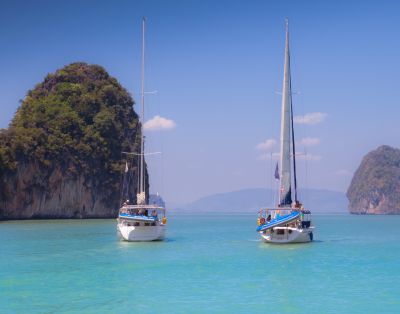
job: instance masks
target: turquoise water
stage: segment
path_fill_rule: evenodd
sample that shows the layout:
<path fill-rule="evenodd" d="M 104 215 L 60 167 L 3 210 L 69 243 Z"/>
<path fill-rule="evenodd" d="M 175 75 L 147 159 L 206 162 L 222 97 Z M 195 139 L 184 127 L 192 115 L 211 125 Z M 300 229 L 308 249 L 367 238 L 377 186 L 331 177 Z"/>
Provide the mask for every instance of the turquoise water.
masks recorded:
<path fill-rule="evenodd" d="M 254 313 L 258 311 L 274 313 L 400 313 L 400 216 L 314 216 L 316 242 L 307 244 L 279 245 L 261 243 L 256 230 L 256 216 L 207 217 L 201 216 L 168 216 L 167 241 L 148 243 L 130 243 L 118 241 L 116 234 L 116 220 L 74 220 L 12 221 L 0 223 L 0 313 L 202 313 L 207 312 Z"/>

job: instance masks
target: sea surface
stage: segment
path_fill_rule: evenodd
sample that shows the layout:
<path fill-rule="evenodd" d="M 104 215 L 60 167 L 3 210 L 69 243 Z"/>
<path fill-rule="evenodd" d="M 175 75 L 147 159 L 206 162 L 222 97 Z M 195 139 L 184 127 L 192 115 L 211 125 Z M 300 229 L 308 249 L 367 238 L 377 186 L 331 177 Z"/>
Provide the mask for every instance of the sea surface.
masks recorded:
<path fill-rule="evenodd" d="M 66 220 L 8 221 L 0 223 L 0 313 L 228 313 L 400 313 L 400 216 L 315 216 L 313 218 L 316 229 L 313 243 L 280 245 L 263 243 L 256 232 L 256 216 L 168 216 L 166 240 L 162 242 L 142 243 L 130 243 L 117 240 L 116 220 Z"/>

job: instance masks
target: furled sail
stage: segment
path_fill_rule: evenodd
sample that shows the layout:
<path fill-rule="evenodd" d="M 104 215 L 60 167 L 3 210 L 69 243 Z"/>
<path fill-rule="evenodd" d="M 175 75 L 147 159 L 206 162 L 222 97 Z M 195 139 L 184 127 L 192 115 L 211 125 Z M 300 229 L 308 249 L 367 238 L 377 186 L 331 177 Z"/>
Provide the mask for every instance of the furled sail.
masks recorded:
<path fill-rule="evenodd" d="M 290 155 L 290 83 L 290 64 L 289 41 L 289 22 L 287 19 L 287 24 L 286 38 L 285 57 L 284 72 L 283 89 L 282 108 L 281 129 L 281 169 L 280 192 L 280 203 L 281 207 L 291 206 L 292 201 L 291 196 L 291 178 Z"/>
<path fill-rule="evenodd" d="M 126 162 L 125 175 L 125 184 L 124 182 L 125 188 L 125 195 L 127 199 L 129 199 L 128 186 L 128 167 Z"/>
<path fill-rule="evenodd" d="M 142 193 L 137 194 L 137 205 L 145 205 L 145 192 L 140 192 Z"/>

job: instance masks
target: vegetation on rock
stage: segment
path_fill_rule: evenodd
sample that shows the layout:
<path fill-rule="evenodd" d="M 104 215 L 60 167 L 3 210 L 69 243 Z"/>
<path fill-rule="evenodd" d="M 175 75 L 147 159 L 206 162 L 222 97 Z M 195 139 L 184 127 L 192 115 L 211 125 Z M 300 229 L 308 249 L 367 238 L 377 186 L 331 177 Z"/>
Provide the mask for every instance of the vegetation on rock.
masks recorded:
<path fill-rule="evenodd" d="M 350 213 L 365 214 L 400 214 L 400 150 L 384 145 L 369 153 L 364 157 L 360 165 L 355 173 L 347 193 L 347 196 L 350 202 L 349 207 Z"/>
<path fill-rule="evenodd" d="M 108 191 L 113 198 L 119 198 L 120 192 L 120 179 L 125 167 L 126 156 L 122 155 L 122 151 L 128 152 L 137 151 L 141 136 L 138 116 L 133 109 L 134 102 L 130 94 L 112 77 L 101 66 L 82 63 L 73 63 L 58 70 L 53 74 L 48 74 L 42 83 L 37 84 L 33 90 L 29 90 L 24 100 L 20 100 L 21 104 L 7 130 L 0 130 L 0 176 L 15 171 L 21 161 L 38 163 L 43 167 L 62 167 L 63 180 L 76 178 L 79 174 L 92 175 L 101 174 L 101 190 Z M 130 159 L 132 163 L 131 171 L 137 171 L 137 161 Z"/>

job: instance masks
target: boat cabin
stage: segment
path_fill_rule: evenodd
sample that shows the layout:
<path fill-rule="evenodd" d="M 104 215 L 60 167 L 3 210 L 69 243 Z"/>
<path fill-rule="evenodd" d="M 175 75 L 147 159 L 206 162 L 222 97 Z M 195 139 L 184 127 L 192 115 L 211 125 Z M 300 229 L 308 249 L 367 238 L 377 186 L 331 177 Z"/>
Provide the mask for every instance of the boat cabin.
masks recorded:
<path fill-rule="evenodd" d="M 123 225 L 132 226 L 155 226 L 157 221 L 158 222 L 165 224 L 165 208 L 154 205 L 127 205 L 123 204 L 125 205 L 120 209 L 120 216 L 119 216 L 122 220 Z"/>

